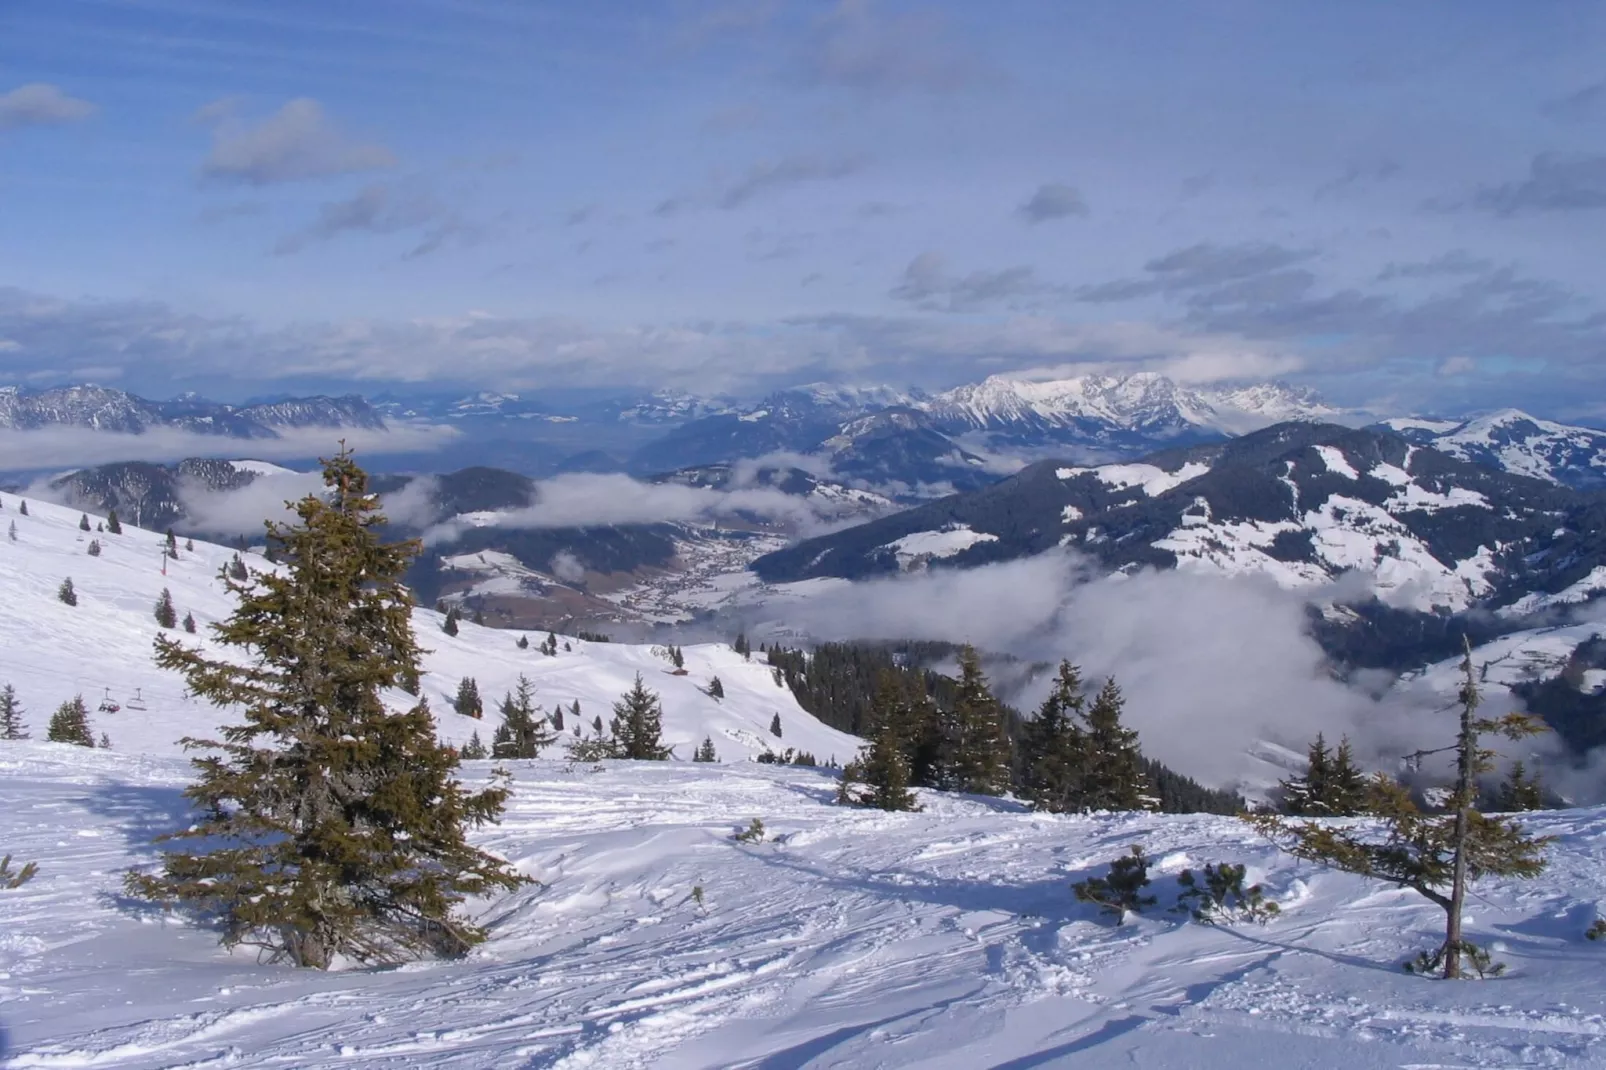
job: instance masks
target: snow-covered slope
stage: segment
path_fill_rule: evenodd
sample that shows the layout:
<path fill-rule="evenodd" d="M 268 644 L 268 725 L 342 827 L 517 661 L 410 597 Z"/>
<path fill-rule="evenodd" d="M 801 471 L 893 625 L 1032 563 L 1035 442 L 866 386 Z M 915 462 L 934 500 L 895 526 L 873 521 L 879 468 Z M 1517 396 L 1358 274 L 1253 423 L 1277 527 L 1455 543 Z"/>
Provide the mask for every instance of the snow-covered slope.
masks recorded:
<path fill-rule="evenodd" d="M 831 806 L 835 783 L 821 771 L 768 767 L 612 762 L 600 773 L 551 762 L 514 763 L 514 789 L 505 821 L 474 836 L 544 884 L 473 906 L 492 938 L 465 960 L 392 970 L 321 973 L 260 965 L 249 951 L 223 954 L 213 932 L 144 912 L 117 894 L 122 871 L 154 861 L 149 836 L 185 823 L 183 761 L 29 743 L 0 745 L 0 845 L 42 866 L 32 883 L 0 894 L 0 1041 L 12 1067 L 288 1067 L 600 1070 L 788 1070 L 1287 1067 L 1380 1070 L 1402 1067 L 1606 1067 L 1606 1020 L 1599 997 L 1600 948 L 1581 935 L 1601 908 L 1606 816 L 1599 810 L 1530 815 L 1534 831 L 1558 837 L 1540 880 L 1479 882 L 1466 933 L 1509 966 L 1499 981 L 1448 983 L 1410 977 L 1397 964 L 1442 938 L 1442 913 L 1419 896 L 1290 862 L 1231 818 L 1141 815 L 1037 816 L 1008 803 L 922 793 L 923 813 L 887 814 Z M 1181 868 L 1216 861 L 1241 862 L 1284 912 L 1267 927 L 1205 927 L 1169 913 Z M 1136 842 L 1149 850 L 1155 910 L 1117 929 L 1074 900 L 1069 883 L 1098 873 Z M 737 845 L 730 834 L 758 816 L 770 841 Z"/>
<path fill-rule="evenodd" d="M 0 683 L 15 684 L 35 736 L 42 737 L 51 710 L 77 693 L 86 697 L 95 733 L 106 732 L 115 749 L 148 754 L 175 754 L 184 735 L 210 735 L 225 715 L 184 695 L 181 679 L 152 665 L 152 643 L 158 632 L 152 609 L 162 589 L 170 589 L 180 617 L 193 612 L 199 626 L 196 642 L 207 642 L 207 625 L 226 617 L 233 605 L 217 575 L 234 551 L 199 541 L 173 561 L 163 559 L 163 536 L 126 525 L 122 536 L 79 531 L 79 512 L 31 499 L 28 516 L 21 516 L 16 496 L 3 495 L 0 530 L 15 522 L 17 540 L 0 539 Z M 445 635 L 438 612 L 416 609 L 415 626 L 425 648 L 423 692 L 429 698 L 444 740 L 462 744 L 476 731 L 487 741 L 496 721 L 493 705 L 523 672 L 534 682 L 537 700 L 548 710 L 579 700 L 584 719 L 609 718 L 612 704 L 631 684 L 638 671 L 663 700 L 666 739 L 678 758 L 689 759 L 696 744 L 709 735 L 723 760 L 740 760 L 788 746 L 843 763 L 856 753 L 859 741 L 821 724 L 799 707 L 789 690 L 776 684 L 768 667 L 719 644 L 684 646 L 686 675 L 678 677 L 662 652 L 648 647 L 565 639 L 572 649 L 548 658 L 535 650 L 540 634 L 525 651 L 514 645 L 519 633 L 462 623 L 458 637 Z M 484 723 L 452 713 L 451 700 L 464 676 L 474 676 L 488 708 Z M 57 600 L 56 589 L 70 575 L 79 598 L 77 607 Z M 702 691 L 717 674 L 727 697 L 718 701 Z M 125 708 L 116 713 L 95 712 L 106 697 Z M 779 713 L 784 738 L 770 736 L 770 721 Z M 398 691 L 390 697 L 398 709 L 413 699 Z M 86 553 L 91 538 L 102 544 L 99 557 Z M 253 568 L 267 563 L 248 555 Z"/>
<path fill-rule="evenodd" d="M 1489 467 L 1584 489 L 1606 489 L 1606 431 L 1542 420 L 1516 409 L 1507 409 L 1460 422 L 1411 419 L 1386 420 L 1384 425 L 1419 445 L 1427 445 L 1458 458 Z"/>
<path fill-rule="evenodd" d="M 1141 462 L 1087 467 L 1041 462 L 998 485 L 803 542 L 755 561 L 754 569 L 767 582 L 788 582 L 828 575 L 855 578 L 902 568 L 896 552 L 905 539 L 948 531 L 958 525 L 996 538 L 955 549 L 943 558 L 944 567 L 962 567 L 1075 546 L 1113 568 L 1172 567 L 1229 575 L 1264 574 L 1286 588 L 1314 588 L 1347 573 L 1366 581 L 1381 600 L 1398 608 L 1459 611 L 1479 602 L 1498 607 L 1533 595 L 1523 606 L 1585 600 L 1594 581 L 1579 578 L 1603 552 L 1593 541 L 1595 498 L 1452 459 L 1433 450 L 1415 447 L 1390 433 L 1294 421 L 1231 440 L 1154 454 Z"/>
<path fill-rule="evenodd" d="M 1166 438 L 1199 431 L 1237 433 L 1292 419 L 1320 419 L 1337 413 L 1309 392 L 1278 383 L 1219 389 L 1185 387 L 1158 373 L 1141 372 L 1124 376 L 1092 375 L 1055 381 L 1031 381 L 998 375 L 939 394 L 924 405 L 937 419 L 960 428 L 1025 433 L 1057 429 L 1081 432 L 1096 437 L 1123 432 Z"/>

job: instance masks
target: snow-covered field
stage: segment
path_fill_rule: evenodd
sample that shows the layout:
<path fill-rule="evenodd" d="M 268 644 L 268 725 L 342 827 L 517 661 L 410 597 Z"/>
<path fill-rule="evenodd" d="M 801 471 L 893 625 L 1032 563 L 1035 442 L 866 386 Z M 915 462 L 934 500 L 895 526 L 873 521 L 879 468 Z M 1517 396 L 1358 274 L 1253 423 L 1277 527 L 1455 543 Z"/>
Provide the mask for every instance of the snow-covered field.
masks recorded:
<path fill-rule="evenodd" d="M 1468 928 L 1511 968 L 1500 980 L 1449 984 L 1408 977 L 1397 964 L 1438 940 L 1443 914 L 1419 897 L 1289 861 L 1231 818 L 1030 814 L 1012 802 L 921 793 L 923 813 L 887 814 L 836 807 L 829 772 L 746 761 L 770 744 L 846 759 L 858 742 L 811 719 L 761 666 L 720 645 L 686 646 L 686 677 L 650 647 L 580 643 L 554 657 L 514 647 L 514 634 L 467 625 L 452 639 L 428 610 L 415 618 L 429 654 L 425 684 L 446 739 L 492 727 L 448 712 L 458 678 L 474 674 L 489 704 L 524 671 L 547 706 L 580 698 L 586 718 L 603 714 L 639 670 L 664 697 L 667 737 L 682 758 L 705 734 L 714 737 L 721 764 L 510 762 L 516 783 L 505 820 L 474 837 L 543 883 L 472 907 L 492 936 L 466 960 L 324 974 L 259 964 L 251 953 L 224 954 L 212 932 L 121 898 L 121 873 L 155 862 L 152 836 L 185 824 L 188 768 L 174 741 L 217 724 L 219 712 L 184 699 L 178 681 L 150 666 L 151 604 L 164 585 L 203 626 L 229 610 L 215 575 L 230 551 L 198 544 L 161 574 L 160 536 L 131 529 L 92 559 L 75 513 L 34 502 L 26 519 L 7 495 L 0 521 L 17 520 L 18 540 L 0 540 L 0 680 L 16 683 L 37 739 L 0 744 L 0 852 L 40 863 L 39 877 L 0 898 L 0 1064 L 19 1067 L 694 1068 L 916 1067 L 991 1070 L 1061 1067 L 1606 1067 L 1605 949 L 1582 937 L 1602 906 L 1606 809 L 1534 815 L 1534 827 L 1558 838 L 1541 880 L 1477 884 Z M 1285 910 L 1270 926 L 1211 928 L 1168 914 L 1179 869 L 1209 861 L 1244 862 Z M 1118 928 L 1074 900 L 1069 883 L 1098 872 L 1135 842 L 1149 849 L 1160 910 Z M 79 691 L 94 705 L 108 686 L 125 709 L 91 718 L 115 746 L 109 752 L 39 742 L 50 708 Z M 731 834 L 758 817 L 770 836 L 763 844 L 738 844 Z M 74 577 L 78 607 L 54 599 L 63 576 Z M 728 696 L 719 703 L 700 690 L 717 673 Z M 468 763 L 465 778 L 483 780 L 489 764 Z M 781 714 L 784 739 L 767 734 L 772 714 Z M 148 710 L 128 708 L 135 687 Z"/>
<path fill-rule="evenodd" d="M 1511 967 L 1498 981 L 1449 983 L 1410 978 L 1397 963 L 1434 940 L 1443 915 L 1416 896 L 1288 862 L 1230 818 L 1031 815 L 1006 802 L 923 795 L 926 812 L 893 815 L 834 807 L 834 784 L 824 772 L 772 766 L 610 763 L 600 771 L 553 762 L 515 763 L 516 790 L 505 823 L 476 837 L 546 884 L 476 907 L 494 935 L 466 961 L 324 975 L 256 964 L 251 954 L 224 955 L 211 933 L 146 913 L 117 896 L 120 871 L 153 860 L 148 837 L 183 822 L 181 760 L 28 743 L 0 745 L 0 838 L 43 871 L 23 889 L 0 893 L 0 1014 L 13 1067 L 347 1067 L 852 1068 L 1201 1067 L 1606 1067 L 1601 948 L 1581 936 L 1597 910 L 1606 851 L 1606 817 L 1596 810 L 1536 816 L 1536 827 L 1561 837 L 1543 880 L 1479 884 L 1469 929 Z M 1180 867 L 1219 859 L 1246 861 L 1286 912 L 1267 927 L 1209 928 L 1162 912 L 1116 928 L 1073 900 L 1068 883 L 1095 872 L 1134 842 L 1148 846 L 1162 908 L 1174 898 Z M 743 846 L 730 833 L 759 816 L 773 840 Z"/>

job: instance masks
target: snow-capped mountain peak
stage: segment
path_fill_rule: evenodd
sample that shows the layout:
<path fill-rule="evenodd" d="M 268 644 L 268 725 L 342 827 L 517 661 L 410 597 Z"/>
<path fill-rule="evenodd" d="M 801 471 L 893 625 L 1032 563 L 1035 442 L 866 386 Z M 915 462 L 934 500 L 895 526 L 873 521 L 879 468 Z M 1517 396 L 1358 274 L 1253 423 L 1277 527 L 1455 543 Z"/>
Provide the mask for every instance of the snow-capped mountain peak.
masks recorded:
<path fill-rule="evenodd" d="M 1516 408 L 1506 408 L 1458 422 L 1407 418 L 1384 421 L 1384 425 L 1417 445 L 1428 445 L 1452 456 L 1488 467 L 1583 489 L 1606 488 L 1606 431 L 1543 420 Z"/>

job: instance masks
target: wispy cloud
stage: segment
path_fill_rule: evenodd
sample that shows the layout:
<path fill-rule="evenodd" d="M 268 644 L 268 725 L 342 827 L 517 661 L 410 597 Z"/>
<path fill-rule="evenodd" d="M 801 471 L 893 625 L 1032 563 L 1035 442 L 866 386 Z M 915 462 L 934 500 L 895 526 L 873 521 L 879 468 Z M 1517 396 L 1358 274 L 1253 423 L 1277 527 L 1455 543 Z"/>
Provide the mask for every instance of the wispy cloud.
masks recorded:
<path fill-rule="evenodd" d="M 1473 195 L 1472 206 L 1506 216 L 1537 212 L 1564 212 L 1606 209 L 1606 155 L 1595 155 L 1548 152 L 1534 156 L 1527 177 L 1516 181 L 1481 188 Z"/>
<path fill-rule="evenodd" d="M 395 424 L 388 430 L 311 428 L 283 430 L 276 438 L 243 440 L 226 436 L 197 433 L 173 428 L 153 428 L 140 435 L 63 426 L 24 430 L 0 429 L 0 470 L 23 471 L 84 466 L 127 461 L 172 461 L 190 457 L 255 458 L 269 460 L 310 458 L 334 453 L 343 439 L 352 450 L 376 454 L 427 453 L 441 448 L 456 438 L 456 429 L 434 425 Z"/>
<path fill-rule="evenodd" d="M 283 237 L 274 248 L 275 254 L 284 255 L 299 252 L 314 244 L 331 240 L 346 232 L 391 234 L 422 229 L 424 234 L 407 256 L 424 255 L 441 247 L 450 238 L 468 233 L 468 227 L 458 216 L 432 195 L 421 192 L 402 194 L 385 184 L 372 184 L 360 190 L 350 198 L 330 202 L 320 207 L 318 216 L 303 228 Z"/>
<path fill-rule="evenodd" d="M 832 11 L 820 19 L 802 52 L 801 64 L 805 79 L 815 84 L 883 94 L 911 92 L 948 93 L 976 82 L 981 68 L 973 54 L 953 39 L 940 13 L 931 10 L 892 14 L 871 0 L 840 0 Z"/>
<path fill-rule="evenodd" d="M 1021 307 L 1035 300 L 1062 293 L 1062 288 L 1041 281 L 1032 267 L 1020 265 L 994 270 L 975 271 L 960 276 L 950 272 L 944 258 L 936 252 L 928 251 L 917 255 L 906 268 L 900 281 L 891 291 L 891 296 L 926 310 L 957 312 L 973 311 L 992 306 Z"/>

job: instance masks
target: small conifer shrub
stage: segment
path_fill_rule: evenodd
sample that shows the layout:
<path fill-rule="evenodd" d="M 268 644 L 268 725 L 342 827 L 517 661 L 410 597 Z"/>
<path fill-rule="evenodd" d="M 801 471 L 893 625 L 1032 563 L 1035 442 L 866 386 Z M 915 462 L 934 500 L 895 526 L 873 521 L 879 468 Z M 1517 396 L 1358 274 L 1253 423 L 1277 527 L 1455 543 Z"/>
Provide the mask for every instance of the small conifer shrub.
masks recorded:
<path fill-rule="evenodd" d="M 700 763 L 714 763 L 719 760 L 711 737 L 706 737 L 693 754 L 693 761 Z"/>
<path fill-rule="evenodd" d="M 115 509 L 110 509 L 108 513 L 105 525 L 108 534 L 119 535 L 123 533 L 121 524 Z"/>
<path fill-rule="evenodd" d="M 92 526 L 86 512 L 80 516 L 79 530 L 87 532 L 92 530 Z"/>
<path fill-rule="evenodd" d="M 1184 869 L 1178 876 L 1178 883 L 1183 889 L 1173 910 L 1190 914 L 1195 920 L 1210 924 L 1221 924 L 1242 920 L 1264 924 L 1280 913 L 1279 904 L 1265 899 L 1263 889 L 1259 884 L 1244 887 L 1245 865 L 1221 864 L 1206 864 L 1203 870 L 1203 880 L 1191 869 Z"/>
<path fill-rule="evenodd" d="M 1093 878 L 1073 884 L 1072 889 L 1078 901 L 1097 904 L 1102 912 L 1115 915 L 1117 925 L 1122 924 L 1129 913 L 1138 913 L 1157 902 L 1157 896 L 1143 894 L 1143 889 L 1149 885 L 1148 869 L 1149 861 L 1140 845 L 1133 845 L 1128 855 L 1114 861 L 1105 877 Z"/>
<path fill-rule="evenodd" d="M 7 682 L 0 690 L 0 740 L 16 741 L 29 738 L 25 731 L 22 718 L 23 710 L 18 700 L 14 686 Z"/>
<path fill-rule="evenodd" d="M 75 606 L 79 603 L 71 577 L 66 577 L 58 587 L 57 596 L 59 601 L 69 606 Z"/>
<path fill-rule="evenodd" d="M 100 542 L 93 538 L 87 545 L 86 552 L 89 556 L 97 557 L 101 555 L 102 549 Z"/>
<path fill-rule="evenodd" d="M 192 612 L 187 612 L 183 619 L 182 626 L 185 632 L 192 634 L 197 633 L 197 624 Z"/>
<path fill-rule="evenodd" d="M 766 836 L 766 831 L 763 823 L 760 818 L 754 817 L 746 828 L 737 831 L 732 838 L 738 843 L 764 843 Z"/>
<path fill-rule="evenodd" d="M 19 511 L 20 515 L 25 516 L 29 515 L 27 502 L 25 499 L 19 501 Z"/>
<path fill-rule="evenodd" d="M 0 889 L 11 890 L 19 888 L 33 878 L 38 872 L 37 862 L 30 862 L 23 865 L 20 870 L 13 871 L 11 867 L 12 855 L 6 854 L 0 861 Z"/>

